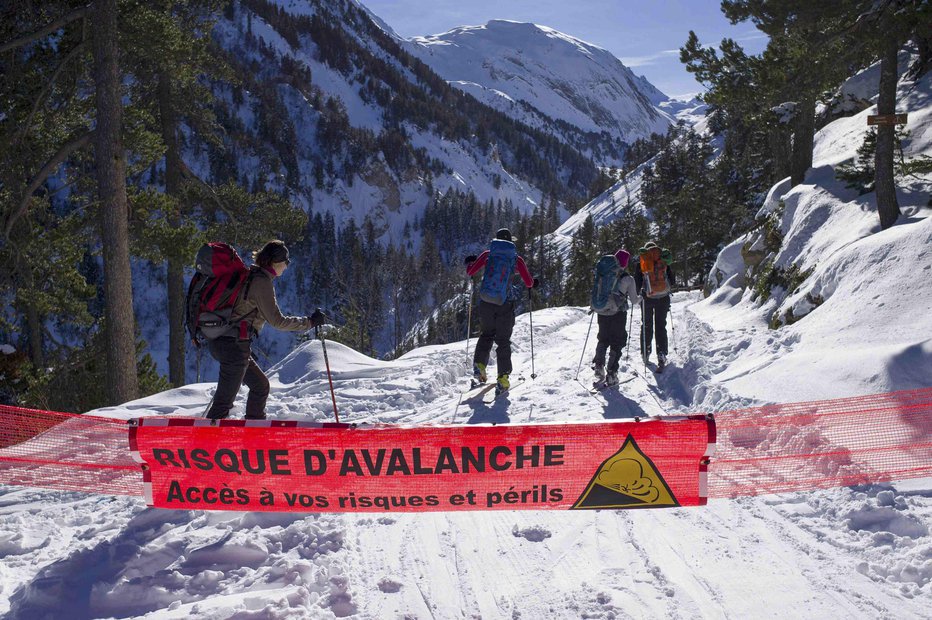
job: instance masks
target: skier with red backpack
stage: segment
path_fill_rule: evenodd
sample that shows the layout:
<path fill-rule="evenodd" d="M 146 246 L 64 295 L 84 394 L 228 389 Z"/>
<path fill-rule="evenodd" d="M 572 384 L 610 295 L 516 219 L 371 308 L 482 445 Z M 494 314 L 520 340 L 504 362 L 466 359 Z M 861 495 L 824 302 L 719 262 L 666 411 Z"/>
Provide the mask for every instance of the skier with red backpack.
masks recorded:
<path fill-rule="evenodd" d="M 670 266 L 672 262 L 672 253 L 667 249 L 662 249 L 651 241 L 639 250 L 639 267 L 635 274 L 637 288 L 642 297 L 641 353 L 645 364 L 649 362 L 652 346 L 652 340 L 656 339 L 658 364 L 656 372 L 662 372 L 667 363 L 668 353 L 668 339 L 666 329 L 667 316 L 671 307 L 671 291 L 675 281 L 675 276 Z"/>
<path fill-rule="evenodd" d="M 278 306 L 273 286 L 273 279 L 283 274 L 290 262 L 288 248 L 281 240 L 273 240 L 265 244 L 262 249 L 253 253 L 254 266 L 247 268 L 232 246 L 218 242 L 206 244 L 199 250 L 196 261 L 196 273 L 190 284 L 187 299 L 187 327 L 196 347 L 206 340 L 210 354 L 220 365 L 218 385 L 207 413 L 208 419 L 222 419 L 227 417 L 240 387 L 244 382 L 249 389 L 245 414 L 245 419 L 265 419 L 265 406 L 270 390 L 269 381 L 252 356 L 251 343 L 267 323 L 282 331 L 305 331 L 328 322 L 326 315 L 318 309 L 308 317 L 284 316 Z"/>
<path fill-rule="evenodd" d="M 498 230 L 488 249 L 477 257 L 471 256 L 466 257 L 467 274 L 472 277 L 485 267 L 480 288 L 479 316 L 481 332 L 475 349 L 473 361 L 473 376 L 476 383 L 485 383 L 487 379 L 487 367 L 493 343 L 496 347 L 497 376 L 496 395 L 510 388 L 510 375 L 512 371 L 511 352 L 511 336 L 515 321 L 515 298 L 511 282 L 513 273 L 517 272 L 526 287 L 535 289 L 539 284 L 539 280 L 532 277 L 522 257 L 518 255 L 510 232 L 506 227 Z"/>
<path fill-rule="evenodd" d="M 594 280 L 590 303 L 590 314 L 594 313 L 598 315 L 598 330 L 596 351 L 592 366 L 595 374 L 595 385 L 608 387 L 618 383 L 618 372 L 621 353 L 627 343 L 628 335 L 626 328 L 628 301 L 630 301 L 632 311 L 639 301 L 634 279 L 625 271 L 629 263 L 630 253 L 620 248 L 615 254 L 604 256 L 596 263 Z M 610 350 L 607 367 L 606 366 L 606 353 Z"/>

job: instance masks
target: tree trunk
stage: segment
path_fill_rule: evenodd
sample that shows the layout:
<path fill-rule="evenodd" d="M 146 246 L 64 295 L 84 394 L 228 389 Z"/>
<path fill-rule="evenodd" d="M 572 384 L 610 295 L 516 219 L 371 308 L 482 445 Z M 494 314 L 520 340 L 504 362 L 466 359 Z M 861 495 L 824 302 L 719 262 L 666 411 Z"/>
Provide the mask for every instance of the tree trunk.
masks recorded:
<path fill-rule="evenodd" d="M 100 220 L 103 255 L 106 328 L 107 393 L 110 404 L 119 404 L 138 397 L 138 387 L 135 345 L 135 326 L 129 245 L 128 212 L 126 189 L 126 164 L 121 135 L 122 111 L 120 72 L 118 62 L 117 0 L 95 0 L 93 7 L 94 39 L 94 76 L 96 95 L 95 165 L 100 203 Z"/>
<path fill-rule="evenodd" d="M 774 178 L 772 179 L 774 183 L 780 181 L 790 175 L 790 167 L 791 157 L 789 136 L 785 125 L 774 125 L 769 132 L 769 139 L 770 149 L 773 160 Z"/>
<path fill-rule="evenodd" d="M 169 368 L 169 380 L 173 386 L 177 387 L 185 384 L 185 311 L 184 260 L 170 248 L 167 253 L 167 283 L 169 342 L 168 358 Z M 162 139 L 166 146 L 165 161 L 165 192 L 176 201 L 180 200 L 180 188 L 182 176 L 182 168 L 177 135 L 177 116 L 172 100 L 171 82 L 168 73 L 161 71 L 158 80 L 158 92 Z M 181 225 L 180 216 L 176 213 L 171 216 L 170 221 L 175 226 Z"/>
<path fill-rule="evenodd" d="M 815 128 L 815 112 L 816 104 L 814 96 L 807 96 L 799 101 L 799 108 L 794 122 L 795 126 L 792 150 L 791 173 L 791 185 L 795 186 L 804 182 L 806 173 L 812 165 L 812 158 Z"/>
<path fill-rule="evenodd" d="M 898 219 L 900 212 L 897 201 L 894 174 L 895 125 L 891 124 L 877 125 L 877 135 L 875 153 L 875 191 L 881 228 L 886 229 L 892 226 Z M 898 43 L 896 37 L 890 36 L 884 40 L 881 58 L 879 92 L 877 110 L 878 115 L 889 115 L 895 113 L 896 96 Z"/>

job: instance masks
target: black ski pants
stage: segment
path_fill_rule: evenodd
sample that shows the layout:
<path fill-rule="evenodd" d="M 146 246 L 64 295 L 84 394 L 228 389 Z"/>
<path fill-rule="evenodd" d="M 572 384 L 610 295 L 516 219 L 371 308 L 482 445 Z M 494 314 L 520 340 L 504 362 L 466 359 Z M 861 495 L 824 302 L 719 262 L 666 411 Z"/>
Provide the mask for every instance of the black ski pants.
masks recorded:
<path fill-rule="evenodd" d="M 626 328 L 627 312 L 618 312 L 612 315 L 598 315 L 598 331 L 596 352 L 592 363 L 596 366 L 605 367 L 606 353 L 609 352 L 607 369 L 608 373 L 617 373 L 619 366 L 619 362 L 622 351 L 627 343 L 628 334 Z"/>
<path fill-rule="evenodd" d="M 508 374 L 512 373 L 511 350 L 511 337 L 515 321 L 514 303 L 509 301 L 500 306 L 484 301 L 479 302 L 478 311 L 481 331 L 474 354 L 474 363 L 487 365 L 489 360 L 493 342 L 497 347 L 496 351 L 497 371 L 498 375 Z"/>
<path fill-rule="evenodd" d="M 240 340 L 234 337 L 222 337 L 209 341 L 209 349 L 211 356 L 219 362 L 220 368 L 218 384 L 210 407 L 207 413 L 208 419 L 222 419 L 228 416 L 240 387 L 244 382 L 249 389 L 246 405 L 245 419 L 264 419 L 266 402 L 270 392 L 269 380 L 251 356 L 251 340 Z"/>
<path fill-rule="evenodd" d="M 643 325 L 641 345 L 642 356 L 649 357 L 652 349 L 652 340 L 656 339 L 656 348 L 658 353 L 666 357 L 668 353 L 668 340 L 666 328 L 667 317 L 671 306 L 670 296 L 666 295 L 655 299 L 643 297 Z"/>

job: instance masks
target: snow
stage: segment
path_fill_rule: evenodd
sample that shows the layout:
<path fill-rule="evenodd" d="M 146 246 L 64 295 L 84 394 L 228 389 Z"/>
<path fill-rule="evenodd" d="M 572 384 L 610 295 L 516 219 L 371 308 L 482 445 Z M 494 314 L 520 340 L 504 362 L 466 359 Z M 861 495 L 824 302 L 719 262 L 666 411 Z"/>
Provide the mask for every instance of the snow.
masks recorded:
<path fill-rule="evenodd" d="M 711 501 L 707 507 L 646 511 L 365 514 L 240 513 L 146 509 L 141 500 L 7 487 L 0 487 L 0 612 L 11 618 L 54 617 L 214 618 L 457 617 L 746 617 L 792 615 L 804 607 L 807 617 L 925 617 L 932 592 L 932 480 Z M 513 339 L 515 372 L 528 379 L 492 405 L 459 402 L 468 380 L 466 342 L 418 348 L 395 361 L 374 360 L 332 341 L 326 345 L 342 421 L 364 423 L 423 424 L 534 423 L 614 419 L 728 408 L 753 402 L 731 390 L 732 380 L 711 380 L 711 371 L 727 346 L 743 351 L 745 365 L 770 363 L 795 336 L 774 333 L 775 347 L 762 346 L 752 321 L 718 333 L 697 316 L 697 294 L 682 294 L 673 299 L 672 366 L 662 375 L 645 374 L 634 350 L 623 364 L 621 390 L 590 395 L 584 383 L 592 379 L 586 367 L 574 381 L 590 319 L 583 308 L 553 308 L 533 313 L 536 379 L 530 380 L 529 315 L 518 315 Z M 332 420 L 332 408 L 321 346 L 316 340 L 301 345 L 269 369 L 272 391 L 267 413 L 275 419 Z M 199 415 L 207 406 L 215 384 L 203 382 L 94 413 L 121 418 L 149 415 Z M 839 391 L 823 384 L 821 370 L 839 364 L 839 356 L 826 356 L 815 373 L 803 367 L 792 377 L 795 398 Z M 851 326 L 852 338 L 865 336 L 872 326 Z M 901 376 L 886 387 L 907 387 L 913 383 Z M 245 393 L 241 393 L 232 415 L 242 416 Z M 875 372 L 869 365 L 850 364 L 864 376 Z"/>
<path fill-rule="evenodd" d="M 646 210 L 640 199 L 640 189 L 645 169 L 653 166 L 653 158 L 631 171 L 626 178 L 617 182 L 607 190 L 593 199 L 565 221 L 552 233 L 547 236 L 564 260 L 568 260 L 573 237 L 591 215 L 595 227 L 602 227 L 621 217 L 629 208 L 637 212 Z"/>
<path fill-rule="evenodd" d="M 758 216 L 776 214 L 780 203 L 785 210 L 780 220 L 783 243 L 772 258 L 779 267 L 797 266 L 813 271 L 797 291 L 787 291 L 760 307 L 741 286 L 746 270 L 740 247 L 752 239 L 742 238 L 723 250 L 714 269 L 722 287 L 690 310 L 709 332 L 705 335 L 709 349 L 709 381 L 742 397 L 767 402 L 819 399 L 932 385 L 932 287 L 928 284 L 932 270 L 932 174 L 897 179 L 897 197 L 903 214 L 895 226 L 880 232 L 874 193 L 861 196 L 834 178 L 834 167 L 850 158 L 868 129 L 866 117 L 877 112 L 872 106 L 855 115 L 832 122 L 816 134 L 814 165 L 803 183 L 791 189 L 786 179 L 772 187 Z M 909 112 L 907 156 L 932 155 L 932 110 L 927 102 L 932 86 L 932 76 L 926 75 L 919 83 L 901 82 L 898 102 Z M 784 316 L 788 310 L 803 320 L 775 331 L 766 328 L 770 316 Z M 800 373 L 817 373 L 823 381 L 813 384 L 798 381 Z M 764 349 L 771 353 L 762 359 Z"/>

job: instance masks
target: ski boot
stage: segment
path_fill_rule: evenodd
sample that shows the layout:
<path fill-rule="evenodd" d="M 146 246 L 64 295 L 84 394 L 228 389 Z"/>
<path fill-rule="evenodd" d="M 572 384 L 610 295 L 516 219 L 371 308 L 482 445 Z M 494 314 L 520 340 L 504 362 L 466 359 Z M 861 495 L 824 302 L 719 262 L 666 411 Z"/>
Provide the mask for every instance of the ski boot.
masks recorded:
<path fill-rule="evenodd" d="M 594 373 L 594 377 L 595 379 L 594 383 L 599 383 L 603 381 L 605 377 L 605 371 L 603 365 L 593 364 L 592 368 Z"/>
<path fill-rule="evenodd" d="M 613 386 L 619 383 L 617 372 L 609 372 L 605 378 L 605 386 Z"/>
<path fill-rule="evenodd" d="M 496 396 L 497 396 L 508 390 L 510 387 L 509 375 L 503 374 L 498 376 L 495 391 Z"/>
<path fill-rule="evenodd" d="M 658 373 L 663 371 L 666 365 L 667 361 L 667 356 L 662 353 L 658 353 L 658 360 L 657 371 Z"/>
<path fill-rule="evenodd" d="M 486 368 L 485 364 L 478 363 L 474 363 L 473 369 L 473 373 L 472 386 L 475 387 L 482 384 L 486 383 L 487 379 Z"/>

